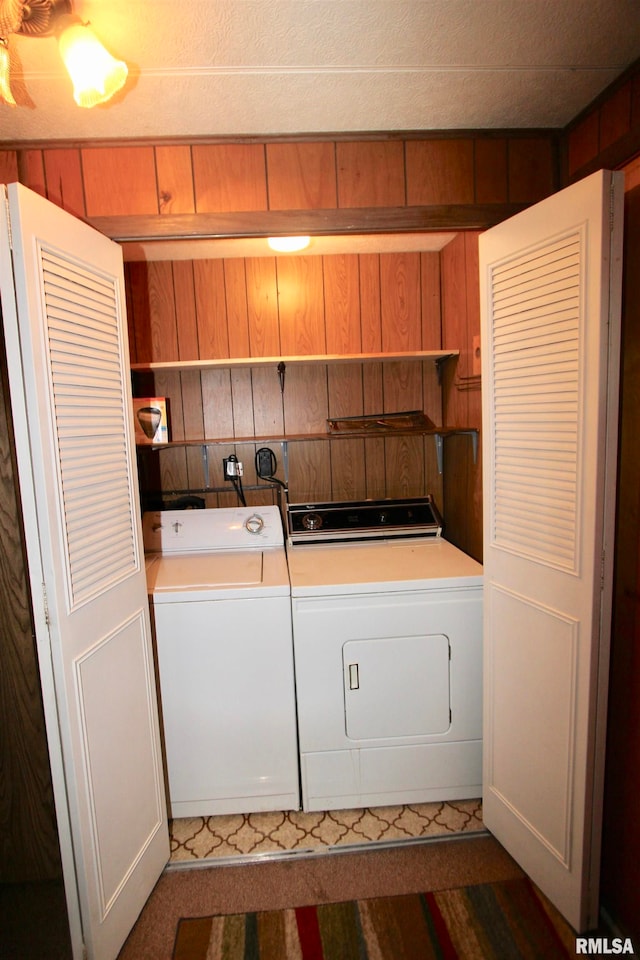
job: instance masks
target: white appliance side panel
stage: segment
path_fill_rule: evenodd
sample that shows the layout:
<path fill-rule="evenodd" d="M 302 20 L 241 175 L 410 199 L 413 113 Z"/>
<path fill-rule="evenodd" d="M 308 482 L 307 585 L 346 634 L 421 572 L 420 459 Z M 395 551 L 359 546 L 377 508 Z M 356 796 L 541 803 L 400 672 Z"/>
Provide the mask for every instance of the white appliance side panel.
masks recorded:
<path fill-rule="evenodd" d="M 421 736 L 446 733 L 450 725 L 449 640 L 444 634 L 347 641 L 343 647 L 343 658 L 346 734 L 352 740 Z"/>
<path fill-rule="evenodd" d="M 349 737 L 345 725 L 345 696 L 343 648 L 352 641 L 389 640 L 389 650 L 398 640 L 402 648 L 407 638 L 417 638 L 418 646 L 427 636 L 441 634 L 447 638 L 451 647 L 450 676 L 451 721 L 445 732 L 428 735 L 429 742 L 468 740 L 482 737 L 482 588 L 474 587 L 469 589 L 412 593 L 293 600 L 294 641 L 300 752 L 350 749 L 357 744 L 369 747 L 397 744 L 420 740 L 421 736 L 409 736 L 381 738 L 379 728 L 372 725 L 367 738 L 365 729 L 359 726 L 357 739 Z M 384 681 L 381 677 L 380 698 L 385 698 L 387 711 L 393 711 L 394 705 L 384 692 Z M 413 668 L 413 663 L 407 662 L 407 675 Z"/>
<path fill-rule="evenodd" d="M 419 744 L 391 747 L 381 747 L 303 754 L 301 758 L 303 809 L 308 811 L 357 808 L 405 803 L 420 803 L 481 797 L 482 791 L 482 743 L 478 740 L 452 743 Z"/>
<path fill-rule="evenodd" d="M 287 598 L 253 598 L 247 600 L 193 603 L 165 603 L 154 606 L 155 629 L 170 802 L 173 815 L 195 815 L 281 808 L 282 797 L 290 797 L 289 809 L 298 808 L 298 764 L 290 606 Z"/>

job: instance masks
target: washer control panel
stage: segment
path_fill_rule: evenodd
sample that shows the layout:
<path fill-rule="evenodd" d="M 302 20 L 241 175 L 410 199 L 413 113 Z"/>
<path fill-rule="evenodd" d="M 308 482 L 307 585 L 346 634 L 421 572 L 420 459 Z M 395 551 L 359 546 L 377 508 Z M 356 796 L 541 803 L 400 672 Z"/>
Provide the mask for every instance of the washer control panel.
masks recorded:
<path fill-rule="evenodd" d="M 186 553 L 225 550 L 244 550 L 283 546 L 284 536 L 281 513 L 277 506 L 262 506 L 260 507 L 210 508 L 202 510 L 171 510 L 146 512 L 143 516 L 143 538 L 145 553 Z"/>

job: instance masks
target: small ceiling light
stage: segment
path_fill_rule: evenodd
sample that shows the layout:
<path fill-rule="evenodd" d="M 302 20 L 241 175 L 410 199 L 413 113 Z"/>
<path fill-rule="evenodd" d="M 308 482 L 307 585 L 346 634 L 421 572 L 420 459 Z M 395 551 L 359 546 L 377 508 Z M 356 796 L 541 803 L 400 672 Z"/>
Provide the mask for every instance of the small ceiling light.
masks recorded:
<path fill-rule="evenodd" d="M 310 243 L 310 236 L 294 236 L 292 237 L 272 237 L 268 238 L 268 244 L 270 248 L 277 252 L 288 253 L 296 252 L 305 249 Z"/>
<path fill-rule="evenodd" d="M 104 47 L 91 28 L 75 17 L 65 15 L 56 26 L 60 55 L 73 82 L 75 102 L 82 107 L 88 108 L 107 101 L 124 86 L 128 75 L 128 69 L 125 63 L 112 57 Z"/>
<path fill-rule="evenodd" d="M 61 56 L 74 85 L 74 99 L 79 106 L 90 107 L 108 100 L 125 85 L 129 70 L 124 62 L 113 59 L 89 27 L 73 14 L 71 0 L 0 0 L 0 99 L 11 105 L 15 105 L 9 82 L 8 36 L 15 34 L 30 37 L 44 37 L 57 36 Z"/>

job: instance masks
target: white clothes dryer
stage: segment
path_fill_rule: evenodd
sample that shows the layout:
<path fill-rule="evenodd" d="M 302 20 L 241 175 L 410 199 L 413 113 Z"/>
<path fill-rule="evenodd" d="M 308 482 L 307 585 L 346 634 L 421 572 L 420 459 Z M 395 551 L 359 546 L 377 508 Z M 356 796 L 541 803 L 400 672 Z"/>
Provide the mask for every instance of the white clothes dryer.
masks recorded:
<path fill-rule="evenodd" d="M 300 808 L 290 595 L 281 513 L 276 506 L 145 512 L 143 525 L 148 587 L 156 645 L 162 727 L 164 734 L 170 812 L 173 818 Z"/>

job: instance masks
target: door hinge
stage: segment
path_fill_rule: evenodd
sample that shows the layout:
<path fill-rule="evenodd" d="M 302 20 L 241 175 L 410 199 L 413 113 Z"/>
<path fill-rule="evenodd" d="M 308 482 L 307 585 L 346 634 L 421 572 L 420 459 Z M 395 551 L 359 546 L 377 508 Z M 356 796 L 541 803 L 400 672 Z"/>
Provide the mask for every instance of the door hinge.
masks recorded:
<path fill-rule="evenodd" d="M 42 584 L 43 604 L 43 608 L 45 623 L 48 629 L 50 628 L 51 624 L 48 603 L 48 599 L 47 595 L 46 584 L 44 583 Z"/>
<path fill-rule="evenodd" d="M 4 202 L 6 213 L 7 235 L 8 242 L 10 250 L 13 252 L 12 223 L 10 213 L 9 200 L 7 191 L 5 186 L 3 193 L 4 193 Z"/>

